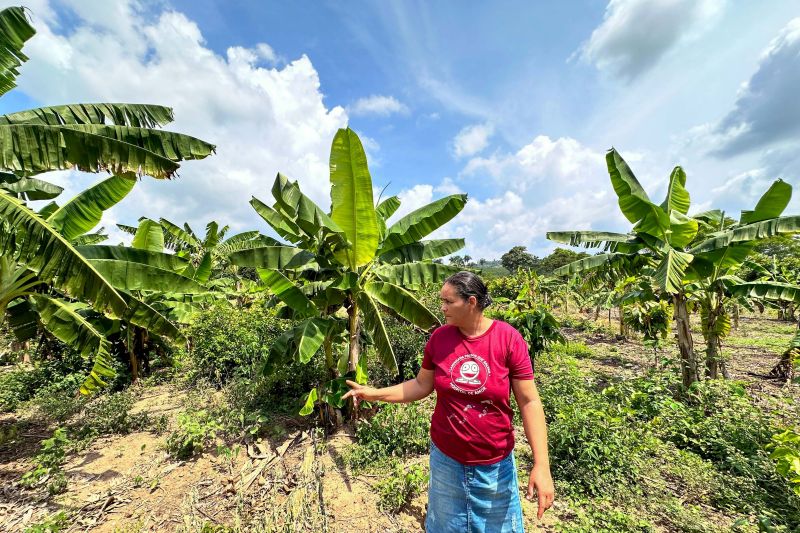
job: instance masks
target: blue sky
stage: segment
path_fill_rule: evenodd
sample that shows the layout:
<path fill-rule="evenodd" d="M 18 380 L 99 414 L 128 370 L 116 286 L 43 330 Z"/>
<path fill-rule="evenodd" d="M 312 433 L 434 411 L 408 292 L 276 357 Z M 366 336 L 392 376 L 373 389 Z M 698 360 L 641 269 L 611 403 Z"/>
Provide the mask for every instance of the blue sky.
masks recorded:
<path fill-rule="evenodd" d="M 39 32 L 25 50 L 32 59 L 23 67 L 18 88 L 0 102 L 0 112 L 38 105 L 86 101 L 129 101 L 166 104 L 176 108 L 175 128 L 218 144 L 217 156 L 184 165 L 179 180 L 161 183 L 147 178 L 102 221 L 116 242 L 124 237 L 113 229 L 114 223 L 134 224 L 138 216 L 163 217 L 201 229 L 212 217 L 237 229 L 267 229 L 247 203 L 252 194 L 269 203 L 269 188 L 278 170 L 295 179 L 319 203 L 327 208 L 327 156 L 334 131 L 347 124 L 358 131 L 368 150 L 374 184 L 403 199 L 401 214 L 448 193 L 467 192 L 471 198 L 465 211 L 433 237 L 464 236 L 471 256 L 495 259 L 517 243 L 542 256 L 553 247 L 544 239 L 547 230 L 580 229 L 626 230 L 605 170 L 603 152 L 613 145 L 624 155 L 654 200 L 660 200 L 673 165 L 683 164 L 696 210 L 718 207 L 734 212 L 750 207 L 777 176 L 800 185 L 800 3 L 787 1 L 631 0 L 556 2 L 314 2 L 33 0 L 28 4 Z M 66 171 L 52 177 L 74 194 L 99 178 Z M 800 211 L 797 197 L 788 210 Z"/>

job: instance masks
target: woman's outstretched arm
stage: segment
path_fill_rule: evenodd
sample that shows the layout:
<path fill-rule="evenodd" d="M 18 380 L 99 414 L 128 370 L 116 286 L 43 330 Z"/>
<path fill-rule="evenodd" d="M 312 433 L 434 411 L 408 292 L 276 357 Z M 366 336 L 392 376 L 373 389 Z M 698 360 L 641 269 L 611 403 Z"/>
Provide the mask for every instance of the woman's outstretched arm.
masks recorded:
<path fill-rule="evenodd" d="M 422 368 L 414 379 L 409 380 L 397 385 L 377 389 L 364 385 L 360 385 L 352 381 L 345 381 L 352 389 L 342 396 L 342 400 L 352 397 L 356 400 L 377 401 L 381 401 L 393 403 L 407 403 L 422 399 L 430 394 L 434 388 L 434 371 Z"/>

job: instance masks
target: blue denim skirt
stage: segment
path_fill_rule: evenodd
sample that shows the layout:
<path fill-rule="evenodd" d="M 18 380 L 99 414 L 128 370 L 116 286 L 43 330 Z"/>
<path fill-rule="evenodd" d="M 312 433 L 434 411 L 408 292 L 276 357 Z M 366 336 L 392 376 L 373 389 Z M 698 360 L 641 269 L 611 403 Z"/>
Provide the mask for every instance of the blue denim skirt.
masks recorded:
<path fill-rule="evenodd" d="M 429 498 L 425 527 L 427 533 L 489 533 L 524 532 L 516 466 L 513 452 L 499 462 L 489 465 L 465 465 L 447 456 L 431 442 Z"/>

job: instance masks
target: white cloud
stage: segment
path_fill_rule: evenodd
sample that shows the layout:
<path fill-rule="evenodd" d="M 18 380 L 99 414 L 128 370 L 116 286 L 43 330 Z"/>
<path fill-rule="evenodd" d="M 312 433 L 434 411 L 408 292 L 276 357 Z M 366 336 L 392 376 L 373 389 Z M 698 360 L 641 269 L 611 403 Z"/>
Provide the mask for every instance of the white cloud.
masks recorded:
<path fill-rule="evenodd" d="M 462 237 L 466 239 L 465 253 L 477 258 L 498 258 L 514 245 L 525 245 L 533 253 L 544 255 L 555 246 L 544 238 L 547 231 L 582 229 L 624 230 L 630 226 L 619 211 L 607 172 L 603 153 L 568 137 L 554 139 L 541 134 L 515 152 L 497 152 L 487 157 L 475 157 L 468 161 L 459 176 L 458 183 L 481 181 L 488 190 L 497 191 L 484 198 L 472 194 L 464 210 L 443 228 L 437 231 L 435 238 Z M 460 188 L 452 178 L 444 178 L 431 192 L 446 194 L 457 192 Z M 641 182 L 649 187 L 650 168 L 642 164 L 636 164 Z M 643 158 L 642 153 L 631 151 L 627 159 L 632 162 Z M 419 184 L 415 189 L 426 194 L 430 190 Z"/>
<path fill-rule="evenodd" d="M 485 158 L 480 157 L 469 160 L 461 174 L 468 176 L 479 176 L 486 173 L 498 182 L 519 191 L 524 191 L 536 184 L 545 182 L 549 184 L 574 185 L 581 183 L 589 176 L 597 176 L 605 171 L 604 154 L 584 146 L 575 139 L 564 137 L 553 140 L 549 136 L 540 135 L 515 153 L 497 153 Z"/>
<path fill-rule="evenodd" d="M 464 193 L 465 191 L 455 183 L 453 179 L 449 177 L 445 177 L 442 181 L 434 190 L 435 192 L 440 193 L 444 195 L 450 195 Z"/>
<path fill-rule="evenodd" d="M 606 8 L 603 21 L 576 53 L 584 60 L 595 65 L 599 69 L 624 78 L 631 81 L 656 65 L 660 58 L 681 41 L 691 36 L 692 32 L 708 28 L 710 21 L 722 10 L 725 0 L 610 0 Z"/>
<path fill-rule="evenodd" d="M 467 126 L 460 130 L 453 140 L 453 152 L 456 157 L 460 158 L 474 155 L 480 152 L 488 146 L 489 138 L 494 134 L 494 126 L 488 124 L 478 124 Z"/>
<path fill-rule="evenodd" d="M 372 96 L 361 98 L 348 107 L 348 111 L 351 115 L 356 116 L 374 115 L 381 116 L 388 116 L 394 114 L 407 114 L 409 111 L 408 107 L 392 96 L 372 95 Z"/>
<path fill-rule="evenodd" d="M 257 228 L 267 231 L 267 226 L 247 204 L 252 194 L 271 204 L 269 189 L 278 170 L 299 181 L 302 189 L 325 209 L 329 207 L 328 159 L 331 141 L 337 129 L 347 124 L 347 113 L 341 107 L 327 108 L 323 101 L 318 73 L 305 54 L 279 68 L 266 68 L 259 63 L 276 61 L 275 52 L 264 42 L 252 48 L 230 47 L 223 58 L 207 47 L 197 25 L 179 12 L 167 11 L 145 18 L 134 2 L 96 3 L 115 13 L 113 20 L 72 1 L 77 22 L 71 19 L 71 31 L 63 34 L 48 4 L 39 4 L 46 18 L 33 21 L 38 33 L 24 49 L 30 58 L 18 80 L 20 89 L 35 100 L 47 104 L 89 101 L 109 101 L 155 103 L 174 107 L 176 121 L 167 128 L 194 135 L 217 145 L 217 154 L 202 161 L 183 163 L 179 179 L 166 182 L 144 178 L 123 202 L 111 210 L 101 224 L 112 219 L 132 225 L 142 215 L 154 218 L 165 216 L 178 223 L 185 221 L 201 229 L 211 218 L 232 226 L 232 231 Z"/>
<path fill-rule="evenodd" d="M 695 129 L 695 136 L 704 142 L 712 154 L 725 157 L 760 148 L 775 143 L 787 141 L 797 141 L 800 133 L 800 108 L 797 101 L 800 90 L 800 17 L 790 21 L 771 42 L 762 55 L 756 71 L 740 90 L 733 108 L 716 124 L 706 124 Z"/>

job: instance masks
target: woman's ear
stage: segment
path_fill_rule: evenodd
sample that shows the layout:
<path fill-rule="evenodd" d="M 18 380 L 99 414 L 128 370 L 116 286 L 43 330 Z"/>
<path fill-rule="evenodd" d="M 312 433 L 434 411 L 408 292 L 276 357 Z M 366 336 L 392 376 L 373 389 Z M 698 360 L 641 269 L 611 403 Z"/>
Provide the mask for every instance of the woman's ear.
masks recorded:
<path fill-rule="evenodd" d="M 468 300 L 469 305 L 472 306 L 476 306 L 477 308 L 477 298 L 474 296 L 470 296 Z"/>

